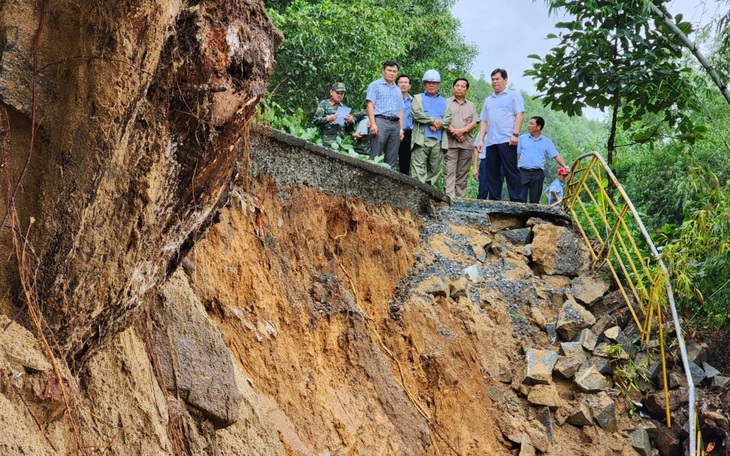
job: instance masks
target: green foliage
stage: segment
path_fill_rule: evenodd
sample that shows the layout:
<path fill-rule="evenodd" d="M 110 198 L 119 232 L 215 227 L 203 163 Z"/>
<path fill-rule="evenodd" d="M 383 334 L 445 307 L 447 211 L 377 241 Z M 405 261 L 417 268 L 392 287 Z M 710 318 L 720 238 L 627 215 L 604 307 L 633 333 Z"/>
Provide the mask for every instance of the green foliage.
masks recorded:
<path fill-rule="evenodd" d="M 612 109 L 611 132 L 607 139 L 609 166 L 613 161 L 613 146 L 616 127 L 620 121 L 624 129 L 629 130 L 633 122 L 649 114 L 661 115 L 661 120 L 691 138 L 697 133 L 696 126 L 685 114 L 692 90 L 681 61 L 683 49 L 681 43 L 648 9 L 644 0 L 553 0 L 548 2 L 551 10 L 564 10 L 572 19 L 555 25 L 563 31 L 556 37 L 561 41 L 546 57 L 531 56 L 537 60 L 526 73 L 535 77 L 537 89 L 548 106 L 572 115 L 580 115 L 585 107 Z M 688 33 L 692 26 L 678 15 L 675 19 L 679 28 Z M 651 129 L 644 129 L 637 133 L 636 141 L 647 141 L 650 137 Z"/>
<path fill-rule="evenodd" d="M 380 77 L 383 61 L 396 60 L 401 66 L 402 71 L 414 76 L 414 89 L 419 89 L 417 81 L 427 68 L 439 69 L 444 82 L 452 81 L 455 77 L 466 75 L 476 52 L 476 47 L 465 42 L 459 30 L 460 22 L 451 15 L 450 8 L 453 2 L 448 0 L 406 0 L 398 2 L 374 2 L 370 0 L 309 0 L 269 1 L 265 3 L 273 22 L 284 34 L 284 41 L 275 54 L 275 70 L 271 83 L 272 97 L 288 111 L 310 107 L 312 112 L 318 100 L 327 97 L 332 82 L 343 81 L 349 89 L 346 103 L 357 109 L 364 105 L 367 84 Z"/>
<path fill-rule="evenodd" d="M 675 293 L 681 306 L 691 311 L 703 322 L 719 326 L 725 323 L 730 309 L 730 191 L 722 186 L 714 174 L 701 168 L 692 169 L 695 196 L 685 204 L 685 216 L 681 226 L 667 225 L 658 233 L 658 243 L 664 243 L 662 256 L 669 269 Z"/>

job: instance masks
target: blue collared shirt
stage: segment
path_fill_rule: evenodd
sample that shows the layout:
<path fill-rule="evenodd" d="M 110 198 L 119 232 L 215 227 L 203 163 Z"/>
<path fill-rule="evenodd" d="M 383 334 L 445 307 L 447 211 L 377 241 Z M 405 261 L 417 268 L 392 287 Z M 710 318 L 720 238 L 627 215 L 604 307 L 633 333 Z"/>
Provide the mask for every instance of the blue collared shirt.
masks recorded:
<path fill-rule="evenodd" d="M 447 105 L 446 100 L 437 93 L 433 96 L 432 96 L 425 92 L 421 94 L 421 100 L 423 104 L 424 113 L 435 119 L 442 120 L 446 111 Z M 441 142 L 442 136 L 442 128 L 435 131 L 431 131 L 430 128 L 425 128 L 425 136 L 427 137 L 434 138 Z"/>
<path fill-rule="evenodd" d="M 366 93 L 366 100 L 372 102 L 374 106 L 374 114 L 388 116 L 397 117 L 399 111 L 404 109 L 404 103 L 401 91 L 396 84 L 389 86 L 385 81 L 383 77 L 369 84 Z"/>
<path fill-rule="evenodd" d="M 479 120 L 487 122 L 487 133 L 484 140 L 485 147 L 508 142 L 513 133 L 514 125 L 517 114 L 524 112 L 524 102 L 522 96 L 517 92 L 506 90 L 498 95 L 493 93 L 486 99 Z M 481 153 L 479 158 L 483 158 Z"/>
<path fill-rule="evenodd" d="M 558 157 L 558 152 L 554 146 L 553 142 L 542 134 L 536 139 L 528 133 L 520 135 L 517 150 L 519 157 L 518 167 L 524 169 L 545 169 L 546 156 L 553 158 Z"/>
<path fill-rule="evenodd" d="M 557 177 L 549 186 L 545 193 L 548 198 L 548 204 L 551 205 L 557 201 L 563 198 L 564 190 L 564 183 L 560 181 Z M 551 194 L 551 190 L 556 192 L 557 199 L 553 198 Z"/>
<path fill-rule="evenodd" d="M 413 129 L 413 120 L 411 112 L 411 106 L 413 97 L 409 94 L 404 100 L 404 121 L 403 126 L 404 130 L 408 131 Z"/>

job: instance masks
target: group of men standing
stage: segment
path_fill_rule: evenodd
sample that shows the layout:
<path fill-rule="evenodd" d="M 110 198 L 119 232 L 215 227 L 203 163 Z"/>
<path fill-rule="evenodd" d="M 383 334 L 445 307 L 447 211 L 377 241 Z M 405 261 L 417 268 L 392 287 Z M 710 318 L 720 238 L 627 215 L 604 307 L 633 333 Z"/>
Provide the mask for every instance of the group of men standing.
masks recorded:
<path fill-rule="evenodd" d="M 490 74 L 494 91 L 485 101 L 479 118 L 474 103 L 465 98 L 470 85 L 466 78 L 457 78 L 452 85 L 453 96 L 445 100 L 439 93 L 441 78 L 438 70 L 432 69 L 425 72 L 422 79 L 424 91 L 414 96 L 409 95 L 412 79 L 406 74 L 398 75 L 399 66 L 394 60 L 383 63 L 382 77 L 369 84 L 366 95 L 366 113 L 361 122 L 369 127 L 370 159 L 383 155 L 385 161 L 390 167 L 430 185 L 435 185 L 445 168 L 444 189 L 449 197 L 465 197 L 469 170 L 473 166 L 473 177 L 479 181 L 478 199 L 500 200 L 505 179 L 510 200 L 535 203 L 539 202 L 545 177 L 545 156 L 555 159 L 561 167 L 559 176 L 546 193 L 549 199 L 562 199 L 562 184 L 567 174 L 567 166 L 551 141 L 541 134 L 545 119 L 535 116 L 528 121 L 528 133 L 520 135 L 524 114 L 524 101 L 519 93 L 507 89 L 507 72 L 503 69 L 496 69 Z M 315 123 L 320 126 L 321 137 L 327 147 L 338 133 L 354 128 L 355 119 L 349 114 L 335 124 L 337 108 L 341 106 L 345 91 L 343 82 L 332 85 L 331 99 L 322 101 L 315 114 Z M 478 122 L 480 126 L 476 140 L 471 136 Z"/>

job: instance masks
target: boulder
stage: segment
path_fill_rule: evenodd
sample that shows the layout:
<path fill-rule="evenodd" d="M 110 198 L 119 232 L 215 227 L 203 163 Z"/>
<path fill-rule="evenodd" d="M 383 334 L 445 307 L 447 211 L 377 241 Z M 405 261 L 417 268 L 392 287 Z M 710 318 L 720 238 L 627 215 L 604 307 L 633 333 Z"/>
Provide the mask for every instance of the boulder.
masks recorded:
<path fill-rule="evenodd" d="M 600 393 L 587 399 L 591 409 L 593 417 L 598 425 L 602 428 L 613 433 L 617 430 L 615 407 L 614 401 L 604 392 L 600 392 Z"/>
<path fill-rule="evenodd" d="M 646 395 L 642 401 L 643 404 L 648 413 L 653 417 L 660 419 L 666 417 L 665 404 L 665 398 L 663 390 Z M 685 388 L 669 391 L 669 405 L 670 411 L 676 411 L 686 400 L 686 390 Z"/>
<path fill-rule="evenodd" d="M 646 430 L 655 449 L 656 448 L 661 456 L 682 456 L 684 453 L 680 439 L 673 430 L 661 425 Z"/>
<path fill-rule="evenodd" d="M 598 356 L 591 356 L 582 364 L 581 368 L 593 367 L 602 374 L 612 374 L 612 368 L 611 364 L 607 358 Z"/>
<path fill-rule="evenodd" d="M 566 340 L 572 340 L 578 333 L 582 329 L 592 326 L 596 321 L 594 316 L 582 306 L 573 300 L 568 300 L 563 305 L 558 315 L 557 330 L 560 335 Z"/>
<path fill-rule="evenodd" d="M 526 360 L 527 362 L 526 373 L 521 383 L 530 385 L 541 384 L 548 384 L 552 382 L 552 372 L 558 357 L 557 353 L 549 350 L 542 350 L 528 349 L 526 353 Z"/>
<path fill-rule="evenodd" d="M 513 244 L 518 245 L 525 245 L 529 243 L 532 232 L 532 229 L 528 227 L 528 228 L 513 229 L 502 231 L 501 234 L 508 240 Z"/>
<path fill-rule="evenodd" d="M 477 244 L 471 244 L 470 246 L 475 259 L 482 263 L 486 262 L 486 251 L 484 247 L 484 246 Z"/>
<path fill-rule="evenodd" d="M 694 362 L 700 364 L 706 361 L 706 351 L 707 345 L 703 343 L 696 343 L 694 342 L 687 345 L 686 348 L 687 356 L 689 360 Z"/>
<path fill-rule="evenodd" d="M 585 274 L 572 279 L 570 286 L 570 294 L 579 302 L 585 305 L 590 306 L 599 300 L 609 289 L 609 285 L 600 275 L 594 274 Z"/>
<path fill-rule="evenodd" d="M 711 386 L 714 388 L 722 388 L 726 386 L 730 381 L 730 377 L 726 377 L 721 375 L 718 375 L 714 377 L 713 376 Z"/>
<path fill-rule="evenodd" d="M 695 386 L 698 386 L 706 377 L 704 370 L 698 365 L 694 362 L 690 361 L 689 363 L 689 367 L 692 380 Z"/>
<path fill-rule="evenodd" d="M 554 372 L 558 373 L 562 376 L 566 378 L 572 378 L 581 366 L 582 364 L 581 360 L 577 359 L 573 357 L 560 356 L 554 368 Z"/>
<path fill-rule="evenodd" d="M 591 410 L 589 406 L 584 402 L 580 402 L 576 408 L 569 416 L 566 421 L 570 424 L 579 427 L 587 426 L 593 424 L 593 420 Z"/>
<path fill-rule="evenodd" d="M 555 443 L 554 439 L 552 414 L 550 408 L 545 407 L 538 411 L 536 418 L 543 426 L 545 430 L 546 434 L 548 438 L 551 443 Z"/>
<path fill-rule="evenodd" d="M 560 275 L 577 276 L 587 271 L 590 264 L 590 253 L 581 238 L 572 230 L 559 226 L 544 224 L 539 224 L 532 227 L 533 236 L 532 243 L 532 259 L 540 273 L 551 275 Z"/>
<path fill-rule="evenodd" d="M 468 282 L 465 277 L 461 277 L 456 280 L 451 282 L 450 281 L 448 288 L 449 292 L 449 296 L 453 299 L 457 299 L 460 297 L 469 297 L 468 290 Z"/>
<path fill-rule="evenodd" d="M 563 401 L 561 399 L 554 384 L 547 385 L 536 385 L 531 388 L 527 396 L 527 401 L 533 405 L 544 406 L 554 410 L 561 406 Z"/>
<path fill-rule="evenodd" d="M 593 366 L 588 366 L 580 369 L 575 375 L 574 381 L 580 390 L 589 393 L 601 392 L 608 388 L 609 384 L 606 378 Z"/>
<path fill-rule="evenodd" d="M 560 345 L 560 349 L 559 354 L 568 357 L 573 358 L 577 360 L 581 363 L 586 359 L 586 354 L 584 350 L 582 345 L 578 342 L 561 342 Z"/>
<path fill-rule="evenodd" d="M 594 332 L 587 328 L 581 330 L 578 336 L 577 340 L 585 349 L 589 351 L 593 351 L 597 344 L 598 340 L 598 336 Z"/>
<path fill-rule="evenodd" d="M 618 326 L 612 326 L 604 331 L 603 334 L 605 337 L 611 341 L 616 342 L 618 337 L 621 332 L 621 328 Z"/>
<path fill-rule="evenodd" d="M 632 447 L 642 456 L 652 456 L 652 449 L 650 441 L 648 432 L 644 428 L 640 428 L 630 434 L 629 439 Z"/>
<path fill-rule="evenodd" d="M 721 372 L 706 362 L 702 362 L 702 367 L 705 373 L 707 378 L 711 379 L 721 374 Z"/>
<path fill-rule="evenodd" d="M 224 428 L 236 422 L 239 417 L 240 393 L 235 381 L 235 371 L 230 352 L 220 331 L 207 316 L 205 309 L 190 287 L 182 270 L 178 270 L 168 281 L 162 291 L 162 299 L 154 318 L 153 333 L 153 349 L 160 364 L 160 369 L 168 390 L 177 394 L 190 406 L 202 414 L 213 423 L 216 428 Z"/>
<path fill-rule="evenodd" d="M 463 270 L 463 275 L 467 278 L 474 283 L 479 283 L 484 282 L 484 279 L 481 267 L 477 264 L 468 267 Z"/>

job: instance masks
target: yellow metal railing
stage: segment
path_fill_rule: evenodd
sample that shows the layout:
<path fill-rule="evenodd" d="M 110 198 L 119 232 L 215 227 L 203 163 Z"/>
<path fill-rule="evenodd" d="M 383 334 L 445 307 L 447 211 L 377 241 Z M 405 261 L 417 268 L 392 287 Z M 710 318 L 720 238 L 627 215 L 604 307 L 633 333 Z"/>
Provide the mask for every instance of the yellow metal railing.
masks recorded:
<path fill-rule="evenodd" d="M 581 155 L 572 166 L 572 172 L 567 181 L 562 206 L 568 212 L 591 252 L 594 271 L 605 266 L 610 270 L 624 298 L 633 319 L 641 334 L 642 344 L 648 348 L 651 337 L 657 336 L 661 354 L 667 424 L 671 425 L 665 351 L 664 329 L 665 309 L 670 310 L 689 390 L 689 407 L 688 416 L 691 456 L 700 456 L 704 454 L 695 411 L 695 390 L 689 367 L 689 363 L 666 266 L 661 259 L 637 212 L 615 176 L 597 152 Z"/>

